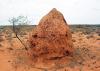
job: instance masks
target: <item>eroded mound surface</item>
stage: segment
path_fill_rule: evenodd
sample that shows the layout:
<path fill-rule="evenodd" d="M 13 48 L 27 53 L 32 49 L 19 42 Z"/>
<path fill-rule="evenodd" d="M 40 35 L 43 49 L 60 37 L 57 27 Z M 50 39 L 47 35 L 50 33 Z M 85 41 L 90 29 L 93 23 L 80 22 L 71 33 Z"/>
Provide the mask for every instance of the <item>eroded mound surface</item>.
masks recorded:
<path fill-rule="evenodd" d="M 62 59 L 63 57 L 70 56 L 68 57 L 72 56 L 72 54 L 74 50 L 72 41 L 72 37 L 69 27 L 62 14 L 54 8 L 54 9 L 51 10 L 47 15 L 42 18 L 38 25 L 33 31 L 29 39 L 31 49 L 30 47 L 30 54 L 31 54 L 33 58 L 39 58 L 40 61 L 40 59 L 47 60 L 45 59 L 50 60 Z"/>

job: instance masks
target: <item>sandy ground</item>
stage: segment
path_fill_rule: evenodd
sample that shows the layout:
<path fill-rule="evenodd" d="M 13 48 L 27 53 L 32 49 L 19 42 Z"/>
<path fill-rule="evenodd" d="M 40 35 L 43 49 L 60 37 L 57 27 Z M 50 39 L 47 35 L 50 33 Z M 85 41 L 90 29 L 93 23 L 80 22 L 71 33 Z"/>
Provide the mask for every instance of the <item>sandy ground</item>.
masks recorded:
<path fill-rule="evenodd" d="M 96 33 L 89 34 L 85 34 L 81 31 L 75 32 L 72 33 L 73 38 L 73 42 L 75 50 L 74 55 L 72 59 L 68 61 L 69 60 L 64 60 L 61 62 L 68 62 L 64 64 L 60 64 L 58 63 L 59 61 L 53 65 L 53 66 L 49 68 L 49 66 L 47 67 L 44 66 L 44 67 L 40 64 L 39 63 L 34 65 L 32 62 L 32 61 L 28 55 L 27 56 L 27 51 L 25 50 L 23 45 L 20 42 L 15 36 L 14 33 L 11 32 L 7 30 L 5 30 L 5 32 L 0 33 L 0 71 L 100 71 L 100 35 L 99 35 Z M 18 35 L 25 44 L 28 38 L 29 32 L 24 32 L 28 34 L 24 34 Z M 49 65 L 48 63 L 47 65 Z"/>

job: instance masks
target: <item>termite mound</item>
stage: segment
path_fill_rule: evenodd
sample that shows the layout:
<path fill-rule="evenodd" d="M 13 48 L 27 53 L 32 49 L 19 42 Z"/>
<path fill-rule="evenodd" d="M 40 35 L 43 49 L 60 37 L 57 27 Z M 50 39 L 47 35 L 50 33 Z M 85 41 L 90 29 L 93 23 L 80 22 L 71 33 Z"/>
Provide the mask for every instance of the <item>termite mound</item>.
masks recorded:
<path fill-rule="evenodd" d="M 61 14 L 58 10 L 57 11 L 54 7 L 50 12 L 41 19 L 39 23 L 34 29 L 31 34 L 30 36 L 29 34 L 29 41 L 30 47 L 29 51 L 30 55 L 34 58 L 33 59 L 41 60 L 39 61 L 44 60 L 42 61 L 49 60 L 54 60 L 63 59 L 61 58 L 68 56 L 66 57 L 71 57 L 73 53 L 74 49 L 73 47 L 72 36 L 70 29 L 65 19 L 64 18 L 63 14 Z"/>

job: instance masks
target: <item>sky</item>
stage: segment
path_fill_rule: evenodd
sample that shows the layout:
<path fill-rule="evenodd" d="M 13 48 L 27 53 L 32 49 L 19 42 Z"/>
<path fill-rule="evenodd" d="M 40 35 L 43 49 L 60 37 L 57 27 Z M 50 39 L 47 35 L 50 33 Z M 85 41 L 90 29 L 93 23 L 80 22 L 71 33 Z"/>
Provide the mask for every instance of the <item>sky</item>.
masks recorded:
<path fill-rule="evenodd" d="M 29 21 L 31 21 L 30 25 L 31 24 L 36 25 L 38 24 L 40 19 L 49 12 L 52 8 L 56 8 L 58 10 L 62 13 L 63 13 L 64 16 L 66 20 L 69 24 L 100 24 L 100 0 L 0 0 L 0 25 L 10 25 L 9 21 L 8 23 L 9 18 L 16 17 L 21 15 L 23 16 L 27 16 Z"/>

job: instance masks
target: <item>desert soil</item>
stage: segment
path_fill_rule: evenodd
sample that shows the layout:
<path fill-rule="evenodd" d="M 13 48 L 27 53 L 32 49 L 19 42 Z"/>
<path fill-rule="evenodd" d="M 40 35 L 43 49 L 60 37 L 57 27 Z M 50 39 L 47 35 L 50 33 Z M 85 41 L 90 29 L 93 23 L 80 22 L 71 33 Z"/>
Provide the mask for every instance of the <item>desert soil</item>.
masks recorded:
<path fill-rule="evenodd" d="M 0 29 L 0 71 L 100 71 L 100 31 L 99 33 L 100 29 L 100 28 L 95 31 L 94 30 L 90 32 L 88 31 L 90 30 L 83 29 L 82 27 L 74 28 L 75 30 L 72 29 L 72 37 L 75 50 L 73 57 L 70 61 L 65 64 L 55 63 L 56 64 L 52 66 L 54 67 L 46 68 L 48 67 L 44 67 L 40 64 L 39 63 L 35 65 L 32 62 L 32 60 L 29 55 L 28 57 L 27 51 L 24 48 L 24 47 L 20 42 L 15 36 L 11 28 L 4 27 L 6 28 Z M 25 29 L 27 28 L 24 28 L 24 31 L 17 35 L 19 36 L 19 37 L 23 42 L 26 46 L 28 45 L 26 45 L 29 34 L 31 31 L 30 29 L 26 30 Z M 93 28 L 88 28 L 91 29 Z M 71 28 L 73 28 L 72 26 Z M 83 31 L 85 30 L 85 32 Z M 62 62 L 64 62 L 63 60 Z M 78 31 L 75 31 L 76 30 Z"/>

